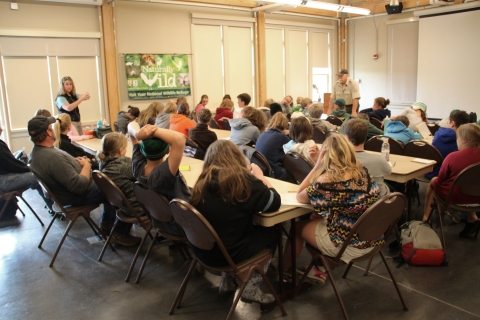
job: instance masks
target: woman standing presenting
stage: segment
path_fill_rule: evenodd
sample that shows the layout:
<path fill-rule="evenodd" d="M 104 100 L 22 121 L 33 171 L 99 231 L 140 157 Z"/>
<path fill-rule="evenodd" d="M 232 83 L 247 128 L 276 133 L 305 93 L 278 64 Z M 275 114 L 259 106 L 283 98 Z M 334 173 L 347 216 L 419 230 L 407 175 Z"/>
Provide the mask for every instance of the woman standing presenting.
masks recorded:
<path fill-rule="evenodd" d="M 58 92 L 56 99 L 56 105 L 60 113 L 65 113 L 69 114 L 72 122 L 72 125 L 76 128 L 79 135 L 83 135 L 83 131 L 80 119 L 80 114 L 78 106 L 84 101 L 90 99 L 90 96 L 88 92 L 82 95 L 76 93 L 75 86 L 71 77 L 67 76 L 61 79 L 61 86 Z"/>

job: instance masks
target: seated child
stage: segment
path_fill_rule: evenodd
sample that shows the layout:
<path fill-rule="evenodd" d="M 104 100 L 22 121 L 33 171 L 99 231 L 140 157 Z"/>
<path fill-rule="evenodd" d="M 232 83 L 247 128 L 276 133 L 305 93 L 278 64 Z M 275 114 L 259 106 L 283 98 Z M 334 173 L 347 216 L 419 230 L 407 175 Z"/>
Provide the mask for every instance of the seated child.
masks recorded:
<path fill-rule="evenodd" d="M 316 146 L 315 142 L 311 140 L 313 133 L 313 127 L 307 117 L 302 116 L 297 118 L 292 119 L 290 129 L 290 137 L 292 140 L 283 146 L 284 153 L 291 152 L 295 152 L 303 155 L 313 166 L 317 159 L 312 159 L 309 152 L 310 147 Z"/>
<path fill-rule="evenodd" d="M 421 134 L 412 131 L 409 127 L 409 119 L 405 116 L 397 116 L 395 121 L 390 121 L 387 126 L 385 135 L 393 138 L 405 144 L 412 140 L 418 140 L 422 139 Z"/>
<path fill-rule="evenodd" d="M 122 134 L 126 134 L 128 129 L 127 130 L 128 123 L 134 120 L 140 115 L 140 111 L 137 107 L 133 107 L 129 105 L 128 107 L 128 111 L 127 112 L 123 111 L 120 111 L 117 115 L 117 121 L 118 131 L 122 133 Z"/>

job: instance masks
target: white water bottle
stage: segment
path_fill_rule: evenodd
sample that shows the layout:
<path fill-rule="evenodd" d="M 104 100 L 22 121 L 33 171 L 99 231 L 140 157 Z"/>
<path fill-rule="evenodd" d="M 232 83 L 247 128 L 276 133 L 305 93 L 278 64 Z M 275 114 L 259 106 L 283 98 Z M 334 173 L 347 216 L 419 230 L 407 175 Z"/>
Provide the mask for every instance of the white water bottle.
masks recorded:
<path fill-rule="evenodd" d="M 389 139 L 385 139 L 383 143 L 381 148 L 381 152 L 382 156 L 386 159 L 387 162 L 389 162 L 390 146 L 388 140 Z"/>

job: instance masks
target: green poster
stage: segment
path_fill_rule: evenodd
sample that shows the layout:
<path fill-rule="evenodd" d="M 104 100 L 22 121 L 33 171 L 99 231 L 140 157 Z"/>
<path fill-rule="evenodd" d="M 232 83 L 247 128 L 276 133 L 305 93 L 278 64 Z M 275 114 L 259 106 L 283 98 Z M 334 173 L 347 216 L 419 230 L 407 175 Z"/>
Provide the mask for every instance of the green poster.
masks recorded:
<path fill-rule="evenodd" d="M 128 95 L 129 99 L 160 99 L 191 95 L 190 80 L 187 55 L 151 54 L 124 54 L 127 79 Z"/>

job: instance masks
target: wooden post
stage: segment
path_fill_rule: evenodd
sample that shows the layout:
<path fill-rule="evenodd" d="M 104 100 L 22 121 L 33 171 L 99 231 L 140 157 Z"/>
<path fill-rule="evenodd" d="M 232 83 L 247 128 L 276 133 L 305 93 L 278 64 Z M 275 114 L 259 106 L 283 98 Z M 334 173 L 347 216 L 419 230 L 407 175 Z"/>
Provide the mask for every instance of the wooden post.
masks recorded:
<path fill-rule="evenodd" d="M 258 99 L 257 106 L 262 106 L 264 102 L 267 98 L 266 87 L 267 80 L 266 79 L 266 51 L 265 18 L 265 12 L 258 12 L 257 17 L 257 26 L 256 30 L 257 38 L 257 62 L 256 60 L 258 73 L 257 75 L 258 79 Z"/>
<path fill-rule="evenodd" d="M 102 17 L 102 39 L 104 47 L 104 51 L 103 61 L 105 68 L 106 76 L 107 98 L 107 108 L 110 118 L 110 122 L 113 129 L 113 124 L 120 109 L 120 103 L 118 81 L 117 58 L 117 54 L 115 42 L 114 14 L 113 1 L 108 3 L 104 0 L 104 1 L 101 7 Z"/>
<path fill-rule="evenodd" d="M 339 69 L 346 68 L 347 64 L 346 57 L 346 41 L 347 43 L 345 28 L 345 18 L 342 17 L 340 20 L 340 54 Z"/>

